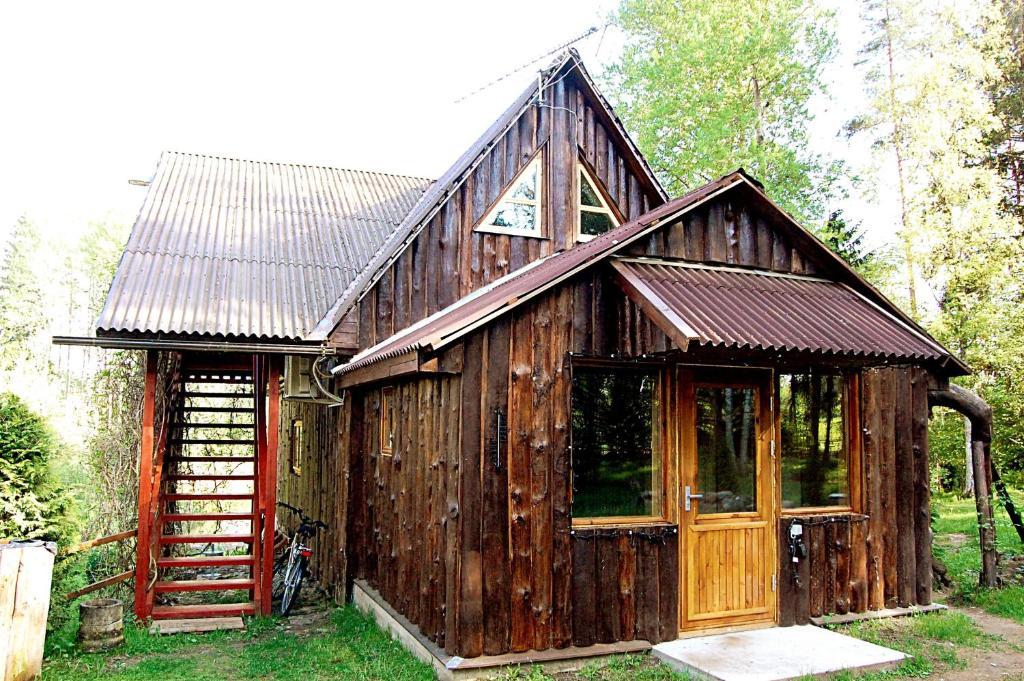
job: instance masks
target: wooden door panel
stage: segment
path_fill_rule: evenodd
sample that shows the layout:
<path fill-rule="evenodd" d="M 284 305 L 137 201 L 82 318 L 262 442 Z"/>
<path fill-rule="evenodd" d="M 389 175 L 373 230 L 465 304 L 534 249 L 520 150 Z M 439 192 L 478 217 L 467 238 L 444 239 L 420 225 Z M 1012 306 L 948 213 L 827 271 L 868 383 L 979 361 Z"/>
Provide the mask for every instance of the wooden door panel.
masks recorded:
<path fill-rule="evenodd" d="M 681 557 L 680 629 L 693 630 L 775 620 L 776 596 L 772 585 L 775 569 L 775 499 L 774 462 L 770 447 L 774 423 L 771 407 L 769 375 L 746 373 L 720 374 L 710 381 L 689 370 L 680 370 L 680 497 Z M 685 508 L 686 487 L 692 492 L 690 509 Z"/>

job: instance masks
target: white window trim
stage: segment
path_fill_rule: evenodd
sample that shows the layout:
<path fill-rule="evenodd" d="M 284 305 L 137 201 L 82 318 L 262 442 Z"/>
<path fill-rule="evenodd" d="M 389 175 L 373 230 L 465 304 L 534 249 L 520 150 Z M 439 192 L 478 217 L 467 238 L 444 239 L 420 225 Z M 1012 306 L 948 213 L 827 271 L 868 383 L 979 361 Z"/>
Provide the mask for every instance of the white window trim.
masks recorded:
<path fill-rule="evenodd" d="M 478 232 L 537 238 L 543 238 L 543 204 L 544 180 L 542 154 L 538 153 L 515 177 L 495 203 L 493 207 L 479 224 L 474 231 Z M 536 207 L 536 217 L 533 230 L 523 230 L 497 226 L 490 224 L 505 203 L 511 203 Z M 521 178 L 530 171 L 532 167 L 537 167 L 537 185 L 534 199 L 515 198 L 508 196 L 515 188 Z"/>
<path fill-rule="evenodd" d="M 577 200 L 576 205 L 577 209 L 575 217 L 575 233 L 577 242 L 586 242 L 598 236 L 582 234 L 581 215 L 583 211 L 608 215 L 614 227 L 618 227 L 620 223 L 615 213 L 607 202 L 599 185 L 583 163 L 577 162 L 577 167 L 580 173 L 587 179 L 601 203 L 601 207 L 588 206 L 582 205 L 582 187 L 577 187 L 576 196 Z"/>

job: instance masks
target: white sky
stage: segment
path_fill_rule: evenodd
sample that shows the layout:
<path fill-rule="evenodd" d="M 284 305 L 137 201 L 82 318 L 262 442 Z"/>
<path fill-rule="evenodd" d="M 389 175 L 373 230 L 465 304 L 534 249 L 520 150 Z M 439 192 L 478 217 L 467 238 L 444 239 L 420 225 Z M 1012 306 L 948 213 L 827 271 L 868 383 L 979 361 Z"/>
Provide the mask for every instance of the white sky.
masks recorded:
<path fill-rule="evenodd" d="M 161 150 L 167 149 L 438 176 L 523 88 L 536 66 L 458 105 L 454 100 L 595 25 L 602 25 L 614 1 L 518 0 L 514 3 L 448 0 L 436 2 L 174 2 L 6 2 L 0 10 L 0 241 L 20 214 L 27 214 L 52 238 L 73 240 L 89 220 L 107 218 L 131 223 L 146 190 L 128 185 L 128 178 L 150 178 Z M 861 163 L 865 152 L 834 138 L 839 125 L 854 113 L 861 86 L 852 66 L 861 28 L 854 9 L 840 9 L 841 54 L 829 72 L 833 99 L 815 102 L 814 144 L 824 151 Z M 621 43 L 610 29 L 577 45 L 590 71 L 599 73 Z M 851 217 L 870 218 L 873 242 L 883 240 L 887 232 L 877 203 L 852 200 L 846 209 Z"/>

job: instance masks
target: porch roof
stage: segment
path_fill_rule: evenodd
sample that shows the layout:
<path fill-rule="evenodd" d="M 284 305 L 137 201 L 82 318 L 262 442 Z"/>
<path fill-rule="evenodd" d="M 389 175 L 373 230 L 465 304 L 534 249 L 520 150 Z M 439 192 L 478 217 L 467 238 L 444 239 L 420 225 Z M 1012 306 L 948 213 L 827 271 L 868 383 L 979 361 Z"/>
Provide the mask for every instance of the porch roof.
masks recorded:
<path fill-rule="evenodd" d="M 801 275 L 645 258 L 625 258 L 612 261 L 625 293 L 684 350 L 691 344 L 718 349 L 798 352 L 889 360 L 936 361 L 948 356 L 944 348 L 844 283 Z"/>

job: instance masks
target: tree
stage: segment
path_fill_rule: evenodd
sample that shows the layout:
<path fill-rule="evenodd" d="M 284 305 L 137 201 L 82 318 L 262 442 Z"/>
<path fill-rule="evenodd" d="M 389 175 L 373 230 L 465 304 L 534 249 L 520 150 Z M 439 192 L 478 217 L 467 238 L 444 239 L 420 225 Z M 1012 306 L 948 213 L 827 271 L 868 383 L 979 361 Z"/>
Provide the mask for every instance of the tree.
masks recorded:
<path fill-rule="evenodd" d="M 73 528 L 71 499 L 66 491 L 51 478 L 49 465 L 57 450 L 55 438 L 42 418 L 31 411 L 21 399 L 12 393 L 0 393 L 0 539 L 46 539 L 61 542 L 70 538 Z"/>
<path fill-rule="evenodd" d="M 1020 226 L 1024 229 L 1024 6 L 1017 0 L 1002 0 L 1000 7 L 1008 41 L 1003 45 L 995 45 L 996 53 L 992 56 L 1000 65 L 1000 76 L 991 80 L 989 92 L 998 124 L 989 134 L 986 141 L 990 150 L 989 165 L 997 170 L 1004 182 L 1003 208 L 1018 220 Z"/>
<path fill-rule="evenodd" d="M 822 238 L 830 248 L 863 276 L 873 283 L 880 284 L 888 280 L 891 270 L 891 263 L 888 254 L 882 249 L 868 250 L 864 243 L 865 233 L 859 224 L 848 223 L 841 209 L 831 212 L 821 234 Z"/>
<path fill-rule="evenodd" d="M 739 0 L 622 0 L 616 18 L 627 40 L 620 62 L 607 73 L 617 108 L 671 194 L 679 194 L 742 166 L 763 181 L 768 192 L 801 222 L 821 225 L 839 167 L 808 151 L 808 101 L 822 88 L 819 71 L 834 49 L 831 16 L 819 10 L 813 0 L 770 0 L 753 4 Z"/>
<path fill-rule="evenodd" d="M 45 303 L 41 287 L 32 267 L 40 242 L 39 230 L 23 215 L 18 220 L 8 239 L 0 272 L 0 370 L 10 370 L 19 361 L 32 355 L 32 338 L 46 326 Z"/>

